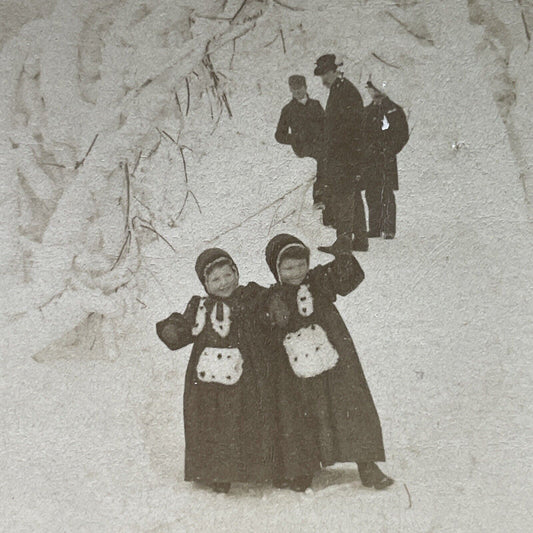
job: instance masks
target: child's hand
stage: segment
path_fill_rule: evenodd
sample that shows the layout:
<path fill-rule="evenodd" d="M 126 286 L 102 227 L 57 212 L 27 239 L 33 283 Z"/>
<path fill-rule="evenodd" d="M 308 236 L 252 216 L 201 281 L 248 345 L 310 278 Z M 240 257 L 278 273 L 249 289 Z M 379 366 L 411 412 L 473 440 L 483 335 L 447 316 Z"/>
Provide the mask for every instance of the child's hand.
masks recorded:
<path fill-rule="evenodd" d="M 280 294 L 274 294 L 270 299 L 268 305 L 268 314 L 270 318 L 273 323 L 280 327 L 287 327 L 289 319 L 289 310 L 286 304 L 282 299 Z"/>
<path fill-rule="evenodd" d="M 175 344 L 179 343 L 180 339 L 179 330 L 175 323 L 169 323 L 164 326 L 161 331 L 161 338 L 168 344 Z"/>

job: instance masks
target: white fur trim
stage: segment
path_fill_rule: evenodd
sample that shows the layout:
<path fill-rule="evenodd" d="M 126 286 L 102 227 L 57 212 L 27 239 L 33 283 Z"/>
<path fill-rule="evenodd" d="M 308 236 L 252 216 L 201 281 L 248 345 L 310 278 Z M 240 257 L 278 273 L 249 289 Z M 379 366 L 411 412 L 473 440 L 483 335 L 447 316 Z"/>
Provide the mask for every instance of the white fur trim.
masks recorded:
<path fill-rule="evenodd" d="M 301 285 L 298 290 L 297 295 L 297 303 L 299 314 L 305 317 L 308 317 L 314 312 L 313 297 L 310 290 L 308 285 Z"/>
<path fill-rule="evenodd" d="M 336 364 L 339 358 L 339 354 L 330 342 L 325 332 L 322 327 L 316 324 L 300 328 L 297 332 L 288 333 L 285 337 L 283 343 L 291 366 L 297 377 L 304 378 L 308 378 L 316 376 L 333 368 Z"/>
<path fill-rule="evenodd" d="M 197 311 L 196 318 L 196 322 L 192 330 L 192 335 L 195 336 L 199 335 L 203 330 L 205 326 L 206 320 L 206 309 L 205 304 L 206 298 L 201 298 Z"/>
<path fill-rule="evenodd" d="M 196 368 L 198 377 L 201 381 L 218 383 L 226 385 L 233 385 L 238 382 L 242 374 L 243 368 L 243 361 L 242 356 L 238 348 L 224 348 L 206 347 L 201 354 Z"/>
<path fill-rule="evenodd" d="M 227 337 L 229 333 L 231 324 L 230 313 L 230 309 L 227 304 L 221 302 L 217 302 L 213 307 L 210 317 L 212 326 L 214 330 L 217 334 L 223 338 Z M 223 317 L 221 321 L 217 319 L 217 311 L 218 305 L 222 305 L 223 313 Z"/>

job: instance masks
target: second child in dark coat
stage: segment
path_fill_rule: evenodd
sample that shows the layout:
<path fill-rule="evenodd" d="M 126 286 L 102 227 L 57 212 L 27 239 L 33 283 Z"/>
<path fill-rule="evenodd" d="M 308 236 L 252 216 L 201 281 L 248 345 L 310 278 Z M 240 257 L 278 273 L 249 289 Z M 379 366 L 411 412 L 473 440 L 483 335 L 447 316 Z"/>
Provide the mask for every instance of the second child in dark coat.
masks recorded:
<path fill-rule="evenodd" d="M 409 132 L 406 116 L 402 108 L 391 100 L 369 82 L 367 88 L 372 98 L 372 102 L 365 109 L 363 132 L 365 143 L 363 173 L 366 185 L 365 195 L 369 213 L 369 237 L 382 237 L 386 239 L 394 238 L 396 231 L 396 203 L 394 194 L 399 188 L 396 156 L 408 142 Z"/>
<path fill-rule="evenodd" d="M 358 261 L 352 256 L 349 238 L 340 239 L 334 247 L 335 261 L 309 269 L 309 249 L 296 237 L 286 234 L 279 234 L 270 241 L 266 250 L 266 260 L 277 281 L 269 290 L 268 308 L 270 318 L 275 328 L 272 353 L 278 367 L 275 377 L 279 400 L 289 396 L 303 403 L 303 407 L 312 424 L 306 428 L 300 425 L 300 434 L 281 431 L 278 437 L 285 469 L 290 469 L 294 463 L 313 465 L 315 450 L 307 444 L 314 440 L 321 464 L 325 466 L 340 462 L 357 462 L 363 485 L 380 489 L 392 484 L 393 480 L 381 472 L 375 462 L 385 460 L 380 421 L 355 348 L 346 326 L 334 304 L 337 296 L 345 296 L 354 290 L 365 278 Z M 279 408 L 280 427 L 290 427 L 291 422 L 283 408 Z M 301 478 L 302 489 L 311 484 L 311 475 Z"/>

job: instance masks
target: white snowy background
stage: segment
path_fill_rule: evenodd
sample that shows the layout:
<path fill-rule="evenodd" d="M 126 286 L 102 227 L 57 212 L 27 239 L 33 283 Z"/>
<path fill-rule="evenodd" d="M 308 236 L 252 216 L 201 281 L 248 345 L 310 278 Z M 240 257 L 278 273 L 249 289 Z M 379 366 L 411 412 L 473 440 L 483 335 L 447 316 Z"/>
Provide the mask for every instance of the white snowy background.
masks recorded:
<path fill-rule="evenodd" d="M 523 532 L 532 530 L 531 361 L 533 331 L 531 238 L 533 63 L 529 32 L 533 30 L 533 6 L 529 0 L 334 0 L 200 0 L 3 0 L 0 4 L 0 266 L 2 273 L 0 331 L 1 361 L 0 530 L 8 532 L 177 532 L 204 531 Z M 408 112 L 412 138 L 399 157 L 398 234 L 394 242 L 372 240 L 370 252 L 358 256 L 367 275 L 364 284 L 337 304 L 354 338 L 381 417 L 388 459 L 384 469 L 398 481 L 389 491 L 364 490 L 352 464 L 326 470 L 315 479 L 312 494 L 297 494 L 268 487 L 237 485 L 227 497 L 183 482 L 182 388 L 189 350 L 169 352 L 155 335 L 155 322 L 183 306 L 200 288 L 192 265 L 203 247 L 220 245 L 235 255 L 243 281 L 272 282 L 263 257 L 265 242 L 278 231 L 295 232 L 313 248 L 334 239 L 334 231 L 323 228 L 311 208 L 312 161 L 296 159 L 289 147 L 277 145 L 272 137 L 281 108 L 289 99 L 286 77 L 294 72 L 307 75 L 310 95 L 325 103 L 327 94 L 311 71 L 317 56 L 329 52 L 343 54 L 346 74 L 361 90 L 369 76 Z M 313 262 L 329 259 L 314 251 Z"/>

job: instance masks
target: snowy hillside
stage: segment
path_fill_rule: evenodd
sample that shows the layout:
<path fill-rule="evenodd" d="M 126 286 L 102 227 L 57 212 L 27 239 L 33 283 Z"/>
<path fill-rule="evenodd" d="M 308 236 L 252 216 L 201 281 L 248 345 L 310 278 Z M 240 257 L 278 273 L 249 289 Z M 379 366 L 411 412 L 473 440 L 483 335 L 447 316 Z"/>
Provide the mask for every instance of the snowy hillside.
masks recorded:
<path fill-rule="evenodd" d="M 533 23 L 533 7 L 526 0 L 331 1 L 300 0 L 266 1 L 58 0 L 54 2 L 6 2 L 0 58 L 0 227 L 2 369 L 0 395 L 3 436 L 0 457 L 0 518 L 4 531 L 171 532 L 208 531 L 522 532 L 530 530 L 532 416 L 530 410 L 533 333 L 531 236 L 533 61 L 528 39 Z M 369 76 L 408 112 L 412 138 L 399 157 L 398 236 L 393 242 L 371 240 L 370 252 L 358 255 L 367 277 L 359 289 L 337 303 L 353 336 L 381 417 L 388 460 L 385 468 L 398 482 L 382 494 L 364 489 L 352 465 L 325 470 L 314 482 L 312 494 L 300 495 L 264 487 L 237 486 L 229 496 L 216 495 L 183 482 L 183 430 L 181 400 L 188 349 L 170 353 L 155 336 L 155 322 L 175 310 L 181 311 L 191 295 L 201 290 L 192 266 L 199 251 L 215 244 L 231 251 L 239 265 L 243 282 L 272 283 L 263 257 L 266 241 L 278 231 L 294 232 L 314 248 L 335 238 L 311 210 L 312 162 L 296 159 L 288 147 L 275 144 L 273 136 L 280 110 L 290 97 L 285 81 L 292 72 L 307 75 L 310 95 L 325 103 L 326 91 L 312 74 L 315 59 L 326 51 L 343 54 L 345 75 L 361 89 Z M 311 261 L 326 261 L 328 257 L 316 252 Z"/>

